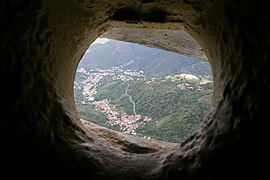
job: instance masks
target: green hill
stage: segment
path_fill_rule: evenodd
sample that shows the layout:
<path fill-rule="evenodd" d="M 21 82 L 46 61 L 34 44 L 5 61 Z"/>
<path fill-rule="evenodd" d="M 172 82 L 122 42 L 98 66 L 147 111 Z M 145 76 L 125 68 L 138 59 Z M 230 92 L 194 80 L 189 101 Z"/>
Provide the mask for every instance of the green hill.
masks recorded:
<path fill-rule="evenodd" d="M 185 78 L 181 74 L 156 78 L 146 79 L 142 78 L 128 79 L 132 77 L 126 76 L 126 80 L 117 79 L 117 77 L 124 77 L 124 74 L 117 72 L 108 75 L 102 78 L 95 86 L 96 92 L 94 95 L 94 100 L 89 100 L 84 91 L 86 87 L 90 85 L 84 81 L 81 75 L 81 86 L 77 86 L 75 93 L 77 108 L 82 118 L 90 121 L 105 127 L 131 134 L 173 142 L 178 142 L 184 139 L 193 133 L 198 127 L 206 114 L 211 103 L 212 91 L 212 81 L 200 78 L 191 79 Z M 115 114 L 115 119 L 112 118 L 112 114 Z M 132 118 L 127 118 L 130 116 L 135 116 Z M 123 127 L 120 126 L 123 122 Z"/>
<path fill-rule="evenodd" d="M 95 44 L 91 46 L 79 64 L 76 74 L 74 84 L 74 96 L 78 112 L 81 118 L 95 123 L 104 127 L 130 134 L 172 142 L 180 142 L 192 134 L 197 129 L 207 113 L 211 103 L 213 83 L 211 79 L 211 69 L 208 63 L 199 61 L 173 53 L 129 43 L 120 42 L 112 40 L 108 40 L 105 44 Z"/>
<path fill-rule="evenodd" d="M 111 100 L 110 104 L 121 112 L 124 112 L 128 114 L 134 114 L 132 110 L 133 106 L 125 92 L 126 88 L 128 93 L 132 98 L 136 105 L 136 113 L 144 116 L 151 117 L 152 120 L 144 124 L 139 126 L 136 130 L 137 135 L 151 137 L 156 139 L 174 142 L 178 142 L 184 139 L 190 135 L 196 130 L 207 113 L 211 103 L 212 91 L 212 82 L 208 82 L 207 84 L 199 84 L 203 81 L 199 79 L 194 80 L 180 79 L 175 79 L 175 76 L 168 77 L 163 77 L 150 80 L 146 80 L 132 81 L 124 83 L 120 81 L 114 81 L 111 79 L 107 79 L 99 88 L 98 92 L 95 97 L 97 101 L 104 99 L 109 99 Z"/>
<path fill-rule="evenodd" d="M 102 44 L 98 44 L 98 43 L 91 45 L 87 52 L 84 55 L 79 65 L 79 68 L 82 67 L 88 70 L 93 68 L 106 69 L 116 66 L 122 66 L 121 68 L 125 70 L 130 70 L 143 71 L 146 77 L 154 77 L 167 75 L 181 73 L 189 73 L 194 74 L 198 76 L 206 76 L 210 78 L 212 77 L 211 67 L 208 63 L 199 61 L 195 59 L 172 52 L 154 48 L 152 48 L 137 44 L 108 39 L 106 43 Z"/>

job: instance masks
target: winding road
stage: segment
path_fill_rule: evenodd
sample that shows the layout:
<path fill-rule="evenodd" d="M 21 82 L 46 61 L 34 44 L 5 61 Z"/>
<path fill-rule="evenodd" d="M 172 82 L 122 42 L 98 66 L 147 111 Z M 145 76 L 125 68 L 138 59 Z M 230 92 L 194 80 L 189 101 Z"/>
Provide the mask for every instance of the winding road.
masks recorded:
<path fill-rule="evenodd" d="M 135 118 L 137 116 L 136 109 L 136 105 L 132 98 L 133 97 L 128 94 L 128 92 L 127 94 L 129 85 L 128 82 L 126 88 L 125 93 L 129 98 L 130 101 L 133 105 L 133 111 Z"/>

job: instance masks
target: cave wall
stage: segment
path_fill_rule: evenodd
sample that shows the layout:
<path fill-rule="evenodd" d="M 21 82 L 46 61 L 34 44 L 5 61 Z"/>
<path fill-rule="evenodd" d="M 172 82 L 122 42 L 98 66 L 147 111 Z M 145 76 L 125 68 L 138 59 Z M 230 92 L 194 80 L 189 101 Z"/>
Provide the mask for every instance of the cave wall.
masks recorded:
<path fill-rule="evenodd" d="M 93 179 L 221 179 L 269 176 L 267 170 L 268 155 L 267 148 L 267 130 L 268 110 L 266 105 L 269 101 L 269 75 L 267 71 L 269 66 L 269 12 L 265 3 L 248 0 L 244 1 L 222 0 L 201 0 L 167 1 L 157 0 L 107 1 L 103 0 L 89 1 L 74 0 L 66 1 L 10 1 L 4 0 L 0 2 L 1 22 L 1 67 L 2 98 L 1 119 L 1 175 L 28 177 L 52 176 L 73 177 L 85 177 Z M 212 67 L 215 85 L 213 106 L 204 125 L 191 137 L 180 145 L 175 145 L 132 137 L 82 122 L 78 117 L 73 97 L 73 81 L 77 64 L 90 43 L 112 27 L 121 28 L 168 29 L 184 29 L 193 36 L 204 50 Z"/>
<path fill-rule="evenodd" d="M 114 28 L 112 27 L 98 37 L 102 38 L 106 38 L 129 42 L 140 44 L 150 47 L 166 50 L 177 53 L 200 60 L 204 61 L 208 61 L 207 57 L 203 50 L 200 46 L 185 30 L 179 29 L 175 30 L 169 29 L 163 29 L 129 28 Z"/>

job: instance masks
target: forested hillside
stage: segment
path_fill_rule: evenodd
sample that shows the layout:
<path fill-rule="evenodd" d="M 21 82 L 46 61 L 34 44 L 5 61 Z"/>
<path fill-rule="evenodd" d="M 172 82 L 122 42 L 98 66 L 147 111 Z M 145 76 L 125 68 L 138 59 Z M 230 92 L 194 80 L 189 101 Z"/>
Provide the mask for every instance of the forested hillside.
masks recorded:
<path fill-rule="evenodd" d="M 151 48 L 147 50 L 138 45 L 130 43 L 126 45 L 119 42 L 110 40 L 102 45 L 93 45 L 96 54 L 91 55 L 91 48 L 79 65 L 76 75 L 74 85 L 75 100 L 79 114 L 84 119 L 108 128 L 130 134 L 172 142 L 180 142 L 193 133 L 200 125 L 207 113 L 211 103 L 213 83 L 211 79 L 211 69 L 208 63 L 198 61 L 194 59 L 177 57 L 177 54 L 173 53 L 173 57 L 169 52 L 158 50 Z M 102 51 L 103 45 L 106 45 L 104 50 Z M 103 52 L 103 54 L 97 53 L 98 51 Z M 141 50 L 143 55 L 138 52 Z M 106 63 L 102 61 L 103 57 Z M 110 49 L 111 55 L 108 54 Z"/>

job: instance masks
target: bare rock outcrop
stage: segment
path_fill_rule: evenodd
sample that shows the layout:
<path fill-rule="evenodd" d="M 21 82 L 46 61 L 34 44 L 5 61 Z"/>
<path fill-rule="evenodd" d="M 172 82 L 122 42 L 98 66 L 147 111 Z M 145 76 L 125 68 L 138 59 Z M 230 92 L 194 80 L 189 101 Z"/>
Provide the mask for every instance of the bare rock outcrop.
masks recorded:
<path fill-rule="evenodd" d="M 207 61 L 207 57 L 203 50 L 199 45 L 186 31 L 182 30 L 174 30 L 154 29 L 150 29 L 128 28 L 111 28 L 100 36 L 101 37 L 114 39 L 123 41 L 136 43 L 148 46 L 162 49 L 174 52 L 188 56 L 197 59 L 204 61 Z"/>

